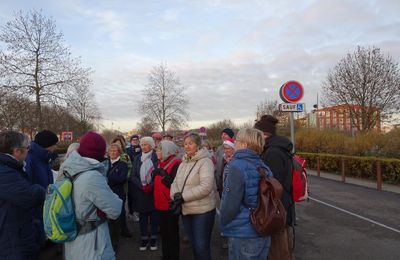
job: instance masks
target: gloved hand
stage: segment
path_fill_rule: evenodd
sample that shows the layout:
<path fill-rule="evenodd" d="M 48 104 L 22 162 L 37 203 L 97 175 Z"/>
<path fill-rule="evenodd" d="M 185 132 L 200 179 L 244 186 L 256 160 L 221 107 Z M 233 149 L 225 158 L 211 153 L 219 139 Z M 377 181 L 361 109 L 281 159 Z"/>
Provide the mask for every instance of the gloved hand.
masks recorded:
<path fill-rule="evenodd" d="M 182 198 L 182 193 L 178 192 L 179 193 L 175 193 L 174 196 L 174 201 L 178 203 L 183 203 L 184 201 L 183 196 Z"/>
<path fill-rule="evenodd" d="M 168 188 L 170 188 L 173 181 L 173 180 L 170 175 L 164 175 L 166 176 L 162 177 L 161 182 Z"/>
<path fill-rule="evenodd" d="M 148 184 L 142 187 L 142 191 L 145 193 L 151 193 L 153 189 L 151 185 Z"/>
<path fill-rule="evenodd" d="M 159 176 L 163 177 L 168 174 L 166 172 L 164 169 L 158 168 L 154 170 L 153 169 L 152 176 L 153 180 L 154 178 L 154 177 L 159 175 Z"/>

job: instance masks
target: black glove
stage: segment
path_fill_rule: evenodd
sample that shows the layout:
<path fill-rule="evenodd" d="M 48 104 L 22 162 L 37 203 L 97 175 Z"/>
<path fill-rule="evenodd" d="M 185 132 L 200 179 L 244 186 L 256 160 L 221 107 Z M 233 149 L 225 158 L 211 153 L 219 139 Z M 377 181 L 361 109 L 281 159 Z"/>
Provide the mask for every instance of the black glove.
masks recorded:
<path fill-rule="evenodd" d="M 184 201 L 183 196 L 182 198 L 182 193 L 178 192 L 179 193 L 175 193 L 174 196 L 174 201 L 177 203 L 181 203 L 181 205 Z"/>
<path fill-rule="evenodd" d="M 161 180 L 162 183 L 168 188 L 170 188 L 173 181 L 173 180 L 170 175 L 165 175 Z"/>

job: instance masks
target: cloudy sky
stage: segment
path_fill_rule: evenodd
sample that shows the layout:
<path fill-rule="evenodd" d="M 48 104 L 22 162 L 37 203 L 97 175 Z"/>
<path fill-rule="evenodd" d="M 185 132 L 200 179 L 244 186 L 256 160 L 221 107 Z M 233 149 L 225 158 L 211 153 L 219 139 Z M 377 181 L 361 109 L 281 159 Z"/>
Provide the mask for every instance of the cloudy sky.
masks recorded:
<path fill-rule="evenodd" d="M 262 1 L 245 0 L 169 1 L 85 0 L 37 0 L 0 0 L 0 25 L 11 19 L 14 11 L 38 8 L 56 20 L 57 29 L 63 32 L 65 41 L 69 45 L 74 56 L 81 56 L 85 66 L 93 68 L 94 91 L 104 119 L 104 126 L 127 131 L 135 126 L 142 116 L 138 111 L 138 102 L 141 98 L 141 92 L 146 85 L 148 74 L 153 66 L 163 63 L 176 73 L 187 90 L 189 98 L 190 127 L 197 127 L 228 118 L 240 123 L 254 119 L 257 104 L 265 100 L 279 100 L 279 87 L 288 80 L 296 80 L 302 83 L 305 93 L 302 100 L 310 110 L 319 95 L 323 95 L 321 85 L 330 69 L 348 52 L 353 52 L 357 45 L 380 47 L 384 53 L 390 54 L 396 62 L 400 61 L 400 0 L 352 1 L 348 0 Z"/>

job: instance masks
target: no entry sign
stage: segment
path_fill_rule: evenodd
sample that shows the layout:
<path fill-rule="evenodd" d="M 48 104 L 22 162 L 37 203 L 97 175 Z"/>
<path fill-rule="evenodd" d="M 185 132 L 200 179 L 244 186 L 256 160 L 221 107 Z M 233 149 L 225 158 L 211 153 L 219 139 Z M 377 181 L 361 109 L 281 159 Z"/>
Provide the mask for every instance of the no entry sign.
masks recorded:
<path fill-rule="evenodd" d="M 287 82 L 281 86 L 280 91 L 280 96 L 283 101 L 287 103 L 291 103 L 299 101 L 302 98 L 303 94 L 303 88 L 301 84 L 299 82 L 295 81 L 289 81 Z"/>

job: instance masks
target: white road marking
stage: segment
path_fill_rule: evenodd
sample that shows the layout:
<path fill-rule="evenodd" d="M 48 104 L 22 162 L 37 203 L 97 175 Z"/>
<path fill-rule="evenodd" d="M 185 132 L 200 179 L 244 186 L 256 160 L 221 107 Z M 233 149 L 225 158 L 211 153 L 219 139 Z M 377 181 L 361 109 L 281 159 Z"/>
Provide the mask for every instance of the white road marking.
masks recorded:
<path fill-rule="evenodd" d="M 400 234 L 400 230 L 393 228 L 378 222 L 368 218 L 362 216 L 352 212 L 346 210 L 330 204 L 314 198 L 310 197 L 309 198 L 309 199 L 327 206 L 331 207 L 335 209 L 343 212 L 348 214 L 359 218 L 374 224 L 385 228 Z"/>

